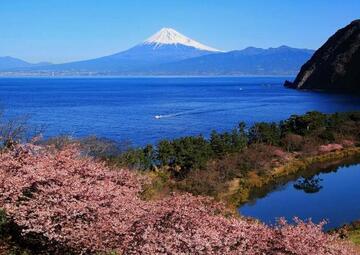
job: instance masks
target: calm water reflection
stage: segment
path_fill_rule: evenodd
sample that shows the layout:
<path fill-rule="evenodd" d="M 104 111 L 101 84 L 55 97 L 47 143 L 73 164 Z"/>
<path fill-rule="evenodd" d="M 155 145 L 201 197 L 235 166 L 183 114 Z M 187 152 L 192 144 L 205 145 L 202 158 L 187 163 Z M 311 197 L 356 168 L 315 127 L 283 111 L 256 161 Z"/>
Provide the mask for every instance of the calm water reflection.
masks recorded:
<path fill-rule="evenodd" d="M 327 169 L 320 174 L 301 177 L 277 188 L 263 197 L 256 199 L 252 202 L 244 205 L 239 209 L 242 215 L 254 217 L 259 219 L 268 224 L 274 224 L 279 216 L 290 220 L 295 216 L 305 219 L 311 218 L 314 222 L 318 222 L 326 218 L 329 222 L 325 228 L 327 229 L 360 219 L 360 164 L 354 164 Z"/>

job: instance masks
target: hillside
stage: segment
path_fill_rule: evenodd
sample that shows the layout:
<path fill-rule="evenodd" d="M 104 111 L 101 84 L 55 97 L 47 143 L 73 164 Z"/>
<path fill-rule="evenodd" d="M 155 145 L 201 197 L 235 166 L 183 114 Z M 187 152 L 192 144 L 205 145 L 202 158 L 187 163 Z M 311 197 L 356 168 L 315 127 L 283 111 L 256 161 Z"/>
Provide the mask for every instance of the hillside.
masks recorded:
<path fill-rule="evenodd" d="M 249 47 L 243 50 L 239 50 L 215 54 L 211 54 L 199 57 L 184 60 L 159 66 L 151 69 L 152 72 L 160 74 L 178 74 L 207 75 L 211 74 L 228 75 L 236 74 L 241 75 L 284 75 L 295 74 L 300 69 L 301 65 L 309 59 L 313 53 L 313 50 L 292 48 L 287 46 L 282 46 L 277 48 L 262 49 L 262 48 Z"/>
<path fill-rule="evenodd" d="M 311 89 L 330 90 L 353 91 L 360 91 L 360 74 L 359 70 L 360 62 L 360 20 L 355 20 L 345 27 L 339 30 L 332 36 L 328 40 L 322 47 L 317 50 L 309 61 L 303 65 L 300 72 L 293 83 L 288 81 L 284 85 L 288 87 L 299 89 Z"/>
<path fill-rule="evenodd" d="M 8 71 L 15 70 L 21 68 L 28 68 L 38 66 L 48 66 L 52 64 L 47 62 L 34 63 L 30 63 L 20 59 L 8 56 L 4 56 L 6 57 L 0 57 L 0 71 Z"/>

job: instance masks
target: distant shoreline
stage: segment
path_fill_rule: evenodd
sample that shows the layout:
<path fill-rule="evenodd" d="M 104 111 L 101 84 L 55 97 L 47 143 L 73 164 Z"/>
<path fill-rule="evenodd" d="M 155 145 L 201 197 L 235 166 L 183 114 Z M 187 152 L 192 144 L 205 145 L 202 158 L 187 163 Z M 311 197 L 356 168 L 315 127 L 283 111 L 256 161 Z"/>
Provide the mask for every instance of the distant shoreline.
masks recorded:
<path fill-rule="evenodd" d="M 134 75 L 57 75 L 53 76 L 49 75 L 2 75 L 0 72 L 0 79 L 7 78 L 55 78 L 53 79 L 60 78 L 115 78 L 165 78 L 163 79 L 170 78 L 228 78 L 254 77 L 275 78 L 295 78 L 296 74 L 288 75 L 232 75 L 138 75 L 140 76 Z"/>

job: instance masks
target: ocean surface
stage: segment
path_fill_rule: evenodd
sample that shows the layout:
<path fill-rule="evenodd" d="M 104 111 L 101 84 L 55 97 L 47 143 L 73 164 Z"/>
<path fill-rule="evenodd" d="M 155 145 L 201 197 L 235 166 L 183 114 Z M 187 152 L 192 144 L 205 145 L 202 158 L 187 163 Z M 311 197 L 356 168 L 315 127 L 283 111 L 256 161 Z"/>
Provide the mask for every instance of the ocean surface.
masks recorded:
<path fill-rule="evenodd" d="M 238 121 L 244 121 L 249 124 L 259 121 L 278 121 L 286 118 L 293 114 L 300 114 L 313 110 L 323 111 L 328 113 L 340 111 L 360 110 L 360 98 L 355 96 L 299 91 L 284 88 L 282 85 L 285 79 L 292 79 L 292 77 L 239 77 L 193 78 L 187 78 L 0 78 L 0 106 L 5 110 L 5 117 L 10 118 L 16 116 L 30 116 L 30 125 L 44 127 L 46 137 L 62 134 L 66 134 L 78 137 L 90 135 L 95 135 L 119 141 L 130 141 L 135 145 L 143 145 L 149 143 L 156 143 L 159 139 L 201 134 L 208 136 L 213 129 L 220 131 L 229 130 L 237 125 Z"/>
<path fill-rule="evenodd" d="M 257 218 L 268 224 L 275 224 L 279 216 L 286 218 L 290 223 L 295 216 L 303 220 L 312 219 L 313 222 L 318 223 L 323 220 L 327 220 L 327 224 L 325 225 L 325 229 L 330 229 L 360 219 L 360 189 L 359 185 L 360 175 L 360 164 L 353 164 L 355 165 L 341 166 L 328 172 L 323 172 L 309 178 L 300 178 L 296 180 L 279 187 L 265 196 L 245 205 L 239 209 L 240 213 L 245 216 L 249 216 Z M 298 184 L 304 184 L 304 180 L 307 180 L 307 188 L 303 189 L 299 188 Z"/>

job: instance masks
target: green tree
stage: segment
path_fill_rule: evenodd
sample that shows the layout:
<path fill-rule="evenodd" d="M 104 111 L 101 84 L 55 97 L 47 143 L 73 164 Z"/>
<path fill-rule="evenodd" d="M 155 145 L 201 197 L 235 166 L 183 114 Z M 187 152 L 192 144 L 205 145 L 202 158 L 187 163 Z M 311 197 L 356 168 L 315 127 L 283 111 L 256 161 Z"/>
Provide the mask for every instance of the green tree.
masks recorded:
<path fill-rule="evenodd" d="M 279 145 L 280 141 L 281 134 L 279 126 L 275 123 L 274 123 L 258 122 L 260 123 L 256 123 L 250 128 L 249 133 L 249 139 L 250 143 L 265 143 L 271 145 Z"/>
<path fill-rule="evenodd" d="M 189 170 L 196 168 L 203 168 L 208 160 L 212 155 L 211 147 L 209 143 L 203 136 L 199 136 L 193 137 L 187 136 L 189 137 L 180 138 L 173 141 L 175 153 L 175 165 L 180 167 L 181 171 L 186 174 Z"/>
<path fill-rule="evenodd" d="M 157 153 L 156 157 L 160 166 L 164 166 L 171 165 L 174 163 L 175 158 L 175 154 L 174 147 L 171 141 L 167 140 L 163 140 L 159 142 L 157 148 Z"/>
<path fill-rule="evenodd" d="M 298 115 L 293 115 L 288 119 L 282 122 L 281 123 L 281 131 L 283 134 L 288 133 L 293 133 L 301 135 L 306 135 L 312 133 L 313 131 L 323 127 L 327 126 L 327 115 L 316 111 L 312 111 L 300 116 Z"/>
<path fill-rule="evenodd" d="M 247 135 L 245 129 L 245 122 L 240 122 L 238 128 L 233 129 L 231 132 L 217 133 L 216 131 L 212 131 L 210 138 L 210 145 L 215 155 L 218 157 L 224 156 L 226 154 L 231 153 L 238 152 L 245 148 L 247 144 L 248 140 Z"/>

